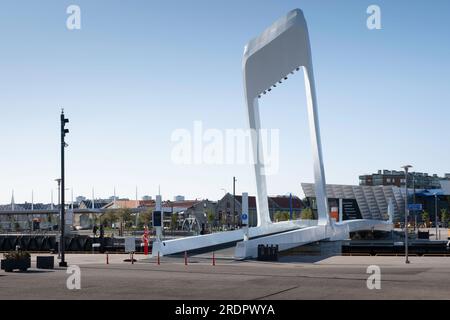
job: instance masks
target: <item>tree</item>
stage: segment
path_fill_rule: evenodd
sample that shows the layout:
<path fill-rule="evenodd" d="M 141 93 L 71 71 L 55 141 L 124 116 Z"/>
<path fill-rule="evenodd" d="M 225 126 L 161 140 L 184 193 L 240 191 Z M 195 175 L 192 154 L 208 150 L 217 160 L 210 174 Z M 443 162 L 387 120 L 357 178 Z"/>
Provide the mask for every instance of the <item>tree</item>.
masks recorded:
<path fill-rule="evenodd" d="M 143 228 L 145 226 L 149 226 L 152 220 L 153 211 L 154 210 L 150 208 L 144 211 L 139 214 L 139 228 Z"/>
<path fill-rule="evenodd" d="M 122 208 L 118 210 L 117 214 L 121 224 L 127 227 L 129 227 L 132 222 L 132 213 L 131 209 L 127 208 Z"/>
<path fill-rule="evenodd" d="M 99 221 L 99 217 L 95 214 L 94 213 L 91 219 L 91 221 L 93 225 L 97 225 L 97 224 Z"/>
<path fill-rule="evenodd" d="M 127 228 L 131 227 L 132 223 L 132 213 L 131 209 L 127 208 L 120 208 L 122 209 L 118 209 L 117 214 L 118 219 L 120 223 L 119 234 L 121 237 L 123 234 L 123 232 L 125 228 Z"/>
<path fill-rule="evenodd" d="M 215 216 L 214 212 L 210 209 L 208 209 L 207 212 L 207 217 L 208 223 L 210 224 L 211 230 L 213 225 L 213 224 L 215 221 Z"/>
<path fill-rule="evenodd" d="M 424 222 L 426 227 L 430 226 L 429 225 L 430 218 L 428 213 L 427 211 L 423 211 L 422 215 L 421 218 L 422 216 L 422 221 Z"/>
<path fill-rule="evenodd" d="M 448 223 L 449 217 L 448 212 L 446 208 L 443 208 L 440 210 L 441 214 L 441 221 L 443 225 L 441 226 L 444 227 L 448 227 Z"/>
<path fill-rule="evenodd" d="M 103 218 L 103 222 L 105 226 L 111 226 L 116 222 L 118 218 L 116 212 L 116 210 L 110 209 L 109 209 L 104 213 Z"/>
<path fill-rule="evenodd" d="M 222 214 L 221 221 L 222 225 L 226 225 L 228 222 L 228 213 L 224 212 Z"/>
<path fill-rule="evenodd" d="M 283 211 L 276 211 L 274 215 L 274 217 L 277 222 L 284 221 L 290 220 L 289 219 L 289 212 Z"/>
<path fill-rule="evenodd" d="M 311 208 L 306 208 L 302 210 L 301 215 L 301 219 L 306 220 L 314 220 L 314 216 L 313 212 Z"/>
<path fill-rule="evenodd" d="M 171 218 L 171 229 L 174 230 L 172 231 L 177 230 L 178 224 L 178 214 L 176 213 L 172 213 Z"/>

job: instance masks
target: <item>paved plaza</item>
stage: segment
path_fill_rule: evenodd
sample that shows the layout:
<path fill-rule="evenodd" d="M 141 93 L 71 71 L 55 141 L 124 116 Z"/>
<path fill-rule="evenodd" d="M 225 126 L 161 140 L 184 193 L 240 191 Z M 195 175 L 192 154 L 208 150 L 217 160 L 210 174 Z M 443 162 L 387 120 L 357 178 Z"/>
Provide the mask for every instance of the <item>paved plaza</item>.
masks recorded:
<path fill-rule="evenodd" d="M 138 262 L 134 264 L 123 262 L 129 255 L 110 255 L 108 265 L 105 255 L 81 254 L 67 256 L 68 265 L 79 265 L 81 272 L 81 290 L 67 290 L 66 281 L 69 276 L 64 269 L 46 270 L 31 269 L 26 273 L 10 273 L 0 272 L 0 299 L 183 299 L 203 300 L 208 299 L 233 300 L 248 299 L 252 300 L 275 299 L 450 299 L 450 257 L 411 257 L 411 265 L 405 265 L 403 257 L 359 257 L 337 256 L 322 260 L 316 258 L 291 259 L 286 257 L 280 262 L 237 261 L 218 258 L 214 267 L 207 255 L 189 257 L 187 267 L 183 258 L 162 258 L 159 266 L 154 259 L 144 259 L 144 256 L 137 256 Z M 378 265 L 381 270 L 381 290 L 371 290 L 367 289 L 367 268 L 371 265 Z M 34 267 L 36 256 L 32 257 L 32 267 Z"/>

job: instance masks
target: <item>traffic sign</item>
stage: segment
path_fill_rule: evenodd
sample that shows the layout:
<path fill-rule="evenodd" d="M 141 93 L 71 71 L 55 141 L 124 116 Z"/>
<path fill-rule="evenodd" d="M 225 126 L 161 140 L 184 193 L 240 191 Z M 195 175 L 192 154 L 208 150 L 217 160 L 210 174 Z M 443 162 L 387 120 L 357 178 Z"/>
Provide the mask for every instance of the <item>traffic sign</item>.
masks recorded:
<path fill-rule="evenodd" d="M 135 237 L 126 237 L 125 240 L 125 252 L 127 253 L 131 253 L 136 251 Z"/>
<path fill-rule="evenodd" d="M 244 226 L 249 224 L 249 220 L 248 222 L 249 219 L 248 214 L 244 212 L 243 214 L 242 212 L 241 219 L 242 225 L 244 225 Z"/>
<path fill-rule="evenodd" d="M 160 211 L 154 211 L 153 214 L 153 227 L 162 227 L 162 212 Z"/>
<path fill-rule="evenodd" d="M 408 210 L 413 211 L 420 211 L 424 208 L 422 208 L 422 204 L 409 204 L 408 206 Z"/>

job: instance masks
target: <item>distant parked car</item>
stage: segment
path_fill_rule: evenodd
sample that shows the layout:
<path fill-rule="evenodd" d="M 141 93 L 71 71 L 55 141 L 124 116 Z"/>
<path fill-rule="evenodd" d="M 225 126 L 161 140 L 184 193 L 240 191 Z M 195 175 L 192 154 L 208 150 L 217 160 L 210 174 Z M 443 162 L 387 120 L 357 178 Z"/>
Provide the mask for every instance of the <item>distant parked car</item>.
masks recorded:
<path fill-rule="evenodd" d="M 79 231 L 82 230 L 91 230 L 91 227 L 87 226 L 75 226 L 75 230 Z"/>

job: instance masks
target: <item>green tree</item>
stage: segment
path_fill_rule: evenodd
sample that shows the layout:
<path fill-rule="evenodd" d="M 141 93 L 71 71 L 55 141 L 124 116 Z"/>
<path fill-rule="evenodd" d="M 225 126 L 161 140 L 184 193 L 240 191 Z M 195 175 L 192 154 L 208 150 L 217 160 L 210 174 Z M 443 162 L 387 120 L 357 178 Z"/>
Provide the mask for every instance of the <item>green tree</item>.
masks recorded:
<path fill-rule="evenodd" d="M 139 225 L 138 227 L 142 229 L 145 226 L 149 226 L 152 220 L 153 211 L 154 210 L 150 208 L 144 211 L 139 214 Z"/>
<path fill-rule="evenodd" d="M 123 209 L 119 209 L 118 214 L 119 219 L 122 224 L 129 226 L 131 222 L 132 224 L 132 210 L 128 208 L 121 208 Z"/>
<path fill-rule="evenodd" d="M 278 222 L 285 221 L 289 220 L 289 212 L 283 211 L 276 211 L 274 215 L 274 219 Z"/>
<path fill-rule="evenodd" d="M 440 210 L 441 214 L 441 221 L 443 225 L 443 227 L 448 227 L 448 223 L 449 217 L 448 212 L 446 208 L 443 208 Z"/>
<path fill-rule="evenodd" d="M 117 214 L 118 219 L 120 223 L 120 226 L 119 233 L 122 237 L 124 229 L 127 229 L 131 227 L 132 225 L 132 213 L 131 209 L 127 208 L 120 208 L 122 209 L 118 209 Z"/>
<path fill-rule="evenodd" d="M 212 229 L 215 219 L 215 215 L 213 211 L 210 209 L 208 210 L 207 211 L 207 220 L 211 228 Z"/>
<path fill-rule="evenodd" d="M 176 213 L 172 213 L 171 218 L 171 230 L 177 230 L 178 226 L 178 214 Z"/>
<path fill-rule="evenodd" d="M 112 226 L 116 221 L 117 223 L 118 217 L 116 211 L 117 210 L 112 209 L 108 209 L 104 214 L 102 217 L 104 219 L 102 219 L 105 226 Z"/>
<path fill-rule="evenodd" d="M 314 216 L 313 212 L 311 208 L 306 208 L 302 210 L 301 215 L 301 219 L 306 220 L 314 220 Z"/>
<path fill-rule="evenodd" d="M 99 217 L 95 214 L 94 213 L 91 219 L 91 223 L 94 225 L 97 225 L 99 222 Z"/>
<path fill-rule="evenodd" d="M 423 211 L 423 212 L 421 216 L 423 223 L 425 223 L 426 227 L 428 227 L 430 221 L 430 217 L 428 212 L 427 211 Z"/>

